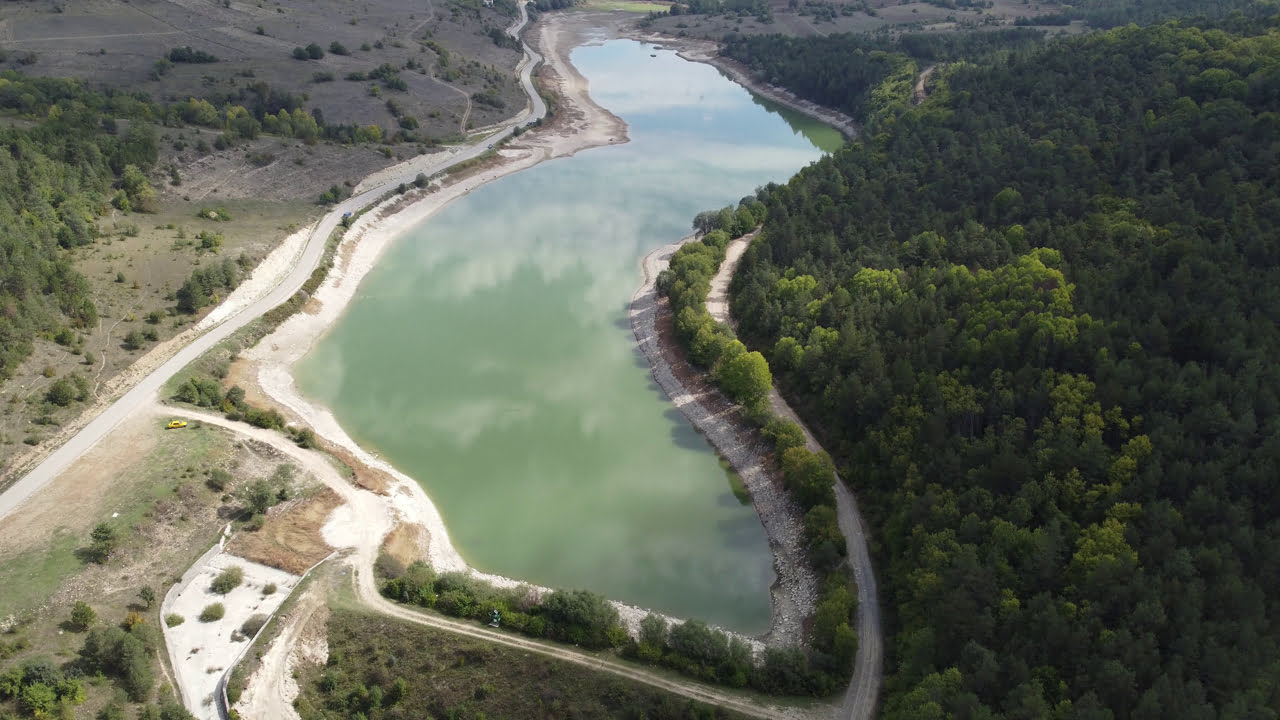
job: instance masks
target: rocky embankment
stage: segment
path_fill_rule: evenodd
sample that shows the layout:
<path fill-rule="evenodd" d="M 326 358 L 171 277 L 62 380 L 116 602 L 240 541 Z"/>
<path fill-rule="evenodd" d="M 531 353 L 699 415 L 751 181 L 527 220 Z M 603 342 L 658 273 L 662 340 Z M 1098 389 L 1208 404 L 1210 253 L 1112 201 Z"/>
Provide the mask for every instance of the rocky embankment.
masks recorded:
<path fill-rule="evenodd" d="M 656 292 L 656 278 L 682 242 L 657 248 L 643 259 L 644 283 L 633 296 L 629 312 L 631 326 L 641 350 L 651 365 L 654 379 L 684 416 L 704 435 L 740 476 L 750 495 L 773 550 L 777 580 L 771 590 L 773 614 L 771 630 L 765 638 L 770 644 L 799 644 L 803 638 L 803 620 L 815 611 L 818 580 L 810 567 L 803 550 L 803 526 L 799 508 L 767 469 L 768 444 L 757 431 L 742 420 L 736 405 L 730 402 L 706 379 L 705 374 L 691 367 L 670 336 L 671 327 L 669 303 Z"/>

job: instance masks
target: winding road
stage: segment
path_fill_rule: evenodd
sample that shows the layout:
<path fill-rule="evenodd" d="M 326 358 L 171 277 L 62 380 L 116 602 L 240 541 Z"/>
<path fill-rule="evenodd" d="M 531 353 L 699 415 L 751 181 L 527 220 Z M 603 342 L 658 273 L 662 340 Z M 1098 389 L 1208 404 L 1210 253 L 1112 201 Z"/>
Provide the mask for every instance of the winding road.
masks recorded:
<path fill-rule="evenodd" d="M 501 130 L 458 153 L 425 168 L 416 168 L 344 200 L 333 208 L 316 226 L 292 269 L 280 283 L 264 295 L 187 345 L 136 384 L 59 448 L 54 451 L 0 496 L 0 520 L 15 511 L 22 503 L 54 479 L 99 442 L 124 419 L 153 401 L 164 384 L 184 367 L 223 340 L 287 300 L 301 288 L 323 257 L 327 239 L 348 212 L 353 214 L 370 206 L 403 183 L 412 183 L 419 171 L 429 175 L 478 157 L 489 151 L 487 147 L 512 135 L 516 128 L 545 116 L 546 104 L 533 86 L 532 72 L 543 58 L 522 41 L 525 56 L 519 67 L 520 81 L 529 99 L 526 109 L 507 122 Z M 523 2 L 520 6 L 520 19 L 506 31 L 516 39 L 529 20 Z"/>
<path fill-rule="evenodd" d="M 830 717 L 830 706 L 818 705 L 808 708 L 765 704 L 741 693 L 678 678 L 631 663 L 599 656 L 569 647 L 536 640 L 417 610 L 388 600 L 377 591 L 373 569 L 383 538 L 397 522 L 381 497 L 350 483 L 319 453 L 301 448 L 280 432 L 258 428 L 211 413 L 184 408 L 181 415 L 190 420 L 222 428 L 271 446 L 337 493 L 345 503 L 338 509 L 349 516 L 354 531 L 348 537 L 357 594 L 362 604 L 384 614 L 414 623 L 527 651 L 638 681 L 695 700 L 724 707 L 753 717 L 795 720 L 813 720 Z M 256 702 L 246 717 L 295 718 L 290 702 L 292 698 L 279 686 L 288 652 L 276 652 L 273 645 L 270 670 L 256 674 L 269 678 L 270 686 L 245 693 Z M 151 403 L 142 409 L 158 419 L 172 417 L 173 408 L 157 403 Z M 281 632 L 287 638 L 297 638 L 299 629 L 291 624 Z"/>
<path fill-rule="evenodd" d="M 520 127 L 544 117 L 548 109 L 532 83 L 532 72 L 544 58 L 521 40 L 524 58 L 516 70 L 529 101 L 525 109 L 506 122 L 497 132 L 426 168 L 416 167 L 340 202 L 317 224 L 288 274 L 271 289 L 185 346 L 143 378 L 0 496 L 0 520 L 9 515 L 108 435 L 124 418 L 142 412 L 164 417 L 173 411 L 156 403 L 161 387 L 188 364 L 268 311 L 285 302 L 301 288 L 322 259 L 328 238 L 346 214 L 360 212 L 422 171 L 429 175 L 484 155 L 489 146 L 509 137 Z M 687 697 L 760 718 L 808 718 L 830 715 L 829 705 L 803 708 L 765 705 L 751 698 L 632 665 L 434 615 L 424 614 L 388 601 L 377 592 L 371 570 L 383 534 L 376 532 L 391 521 L 369 493 L 352 487 L 318 456 L 303 461 L 303 452 L 278 433 L 260 430 L 213 415 L 183 410 L 185 414 L 269 443 L 301 461 L 345 498 L 350 521 L 361 526 L 356 551 L 356 584 L 361 601 L 380 612 L 412 622 L 514 647 L 636 680 Z M 838 714 L 841 719 L 866 720 L 873 716 L 880 686 L 882 651 L 879 608 L 873 571 L 854 497 L 837 481 L 837 507 L 858 586 L 859 610 L 859 648 L 854 676 Z M 716 280 L 726 288 L 742 249 L 732 263 L 726 259 Z M 506 31 L 518 39 L 529 18 L 522 2 L 519 20 Z M 771 400 L 778 413 L 800 422 L 775 392 Z M 806 439 L 814 449 L 818 445 L 806 428 Z M 726 303 L 720 320 L 728 320 Z M 285 717 L 271 712 L 263 717 Z"/>
<path fill-rule="evenodd" d="M 852 720 L 870 720 L 874 715 L 882 676 L 883 662 L 883 639 L 876 581 L 866 540 L 866 536 L 855 497 L 838 476 L 834 485 L 838 523 L 846 539 L 847 554 L 857 586 L 858 608 L 858 649 L 853 677 L 845 695 L 840 717 Z M 705 303 L 709 313 L 716 321 L 734 327 L 728 305 L 728 286 L 743 255 L 754 234 L 733 241 L 726 247 L 725 258 L 713 280 Z M 809 429 L 784 400 L 775 387 L 770 392 L 769 401 L 773 413 L 797 424 L 803 431 L 807 446 L 813 453 L 823 450 Z"/>

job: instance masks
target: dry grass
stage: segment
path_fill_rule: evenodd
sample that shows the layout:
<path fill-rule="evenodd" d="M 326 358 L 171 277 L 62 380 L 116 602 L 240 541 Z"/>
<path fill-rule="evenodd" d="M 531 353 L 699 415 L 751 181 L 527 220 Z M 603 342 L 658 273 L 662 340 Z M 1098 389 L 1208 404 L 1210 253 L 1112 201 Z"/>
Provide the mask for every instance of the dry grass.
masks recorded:
<path fill-rule="evenodd" d="M 321 531 L 332 510 L 342 504 L 341 497 L 326 487 L 319 492 L 274 508 L 267 516 L 263 527 L 255 532 L 240 532 L 228 545 L 229 551 L 243 558 L 299 575 L 332 552 L 333 548 L 325 542 Z"/>
<path fill-rule="evenodd" d="M 139 611 L 151 626 L 160 626 L 159 599 L 181 573 L 214 542 L 235 506 L 228 498 L 239 482 L 270 474 L 276 460 L 219 428 L 194 424 L 180 432 L 162 430 L 162 422 L 146 418 L 125 423 L 51 484 L 24 504 L 21 511 L 0 523 L 0 626 L 11 612 L 19 623 L 6 640 L 23 639 L 29 647 L 1 665 L 19 663 L 31 656 L 51 657 L 60 662 L 74 658 L 84 641 L 83 633 L 66 632 L 61 626 L 75 600 L 87 601 L 97 612 L 99 625 L 120 623 L 130 611 Z M 88 546 L 90 531 L 98 522 L 109 522 L 121 530 L 122 543 L 104 566 L 84 561 L 79 551 Z M 91 717 L 112 697 L 112 684 L 87 683 L 88 702 L 78 710 L 78 717 Z M 221 493 L 206 486 L 207 472 L 217 467 L 231 472 L 236 481 Z M 137 592 L 145 585 L 153 588 L 158 599 L 151 609 L 142 608 Z"/>
<path fill-rule="evenodd" d="M 98 326 L 83 332 L 85 353 L 78 354 L 49 340 L 36 338 L 34 352 L 0 389 L 0 473 L 10 474 L 0 485 L 16 479 L 17 471 L 51 448 L 47 447 L 63 426 L 75 426 L 88 420 L 80 416 L 98 401 L 110 401 L 134 364 L 203 317 L 176 314 L 172 296 L 194 269 L 244 255 L 255 265 L 291 230 L 307 222 L 319 207 L 306 203 L 276 203 L 248 200 L 210 202 L 209 206 L 225 208 L 233 219 L 228 223 L 196 218 L 201 203 L 180 201 L 163 203 L 156 214 L 117 214 L 100 219 L 99 226 L 103 234 L 94 244 L 73 250 L 69 256 L 87 280 L 100 317 Z M 61 409 L 45 400 L 45 394 L 55 381 L 76 372 L 89 380 L 90 398 Z M 223 236 L 223 246 L 216 252 L 199 248 L 195 236 L 204 229 Z M 154 333 L 157 340 L 144 340 L 140 349 L 130 350 L 123 343 L 130 332 Z"/>
<path fill-rule="evenodd" d="M 425 559 L 428 553 L 430 536 L 426 528 L 420 525 L 411 523 L 401 523 L 387 535 L 383 542 L 382 550 L 402 567 L 406 567 L 416 561 Z"/>

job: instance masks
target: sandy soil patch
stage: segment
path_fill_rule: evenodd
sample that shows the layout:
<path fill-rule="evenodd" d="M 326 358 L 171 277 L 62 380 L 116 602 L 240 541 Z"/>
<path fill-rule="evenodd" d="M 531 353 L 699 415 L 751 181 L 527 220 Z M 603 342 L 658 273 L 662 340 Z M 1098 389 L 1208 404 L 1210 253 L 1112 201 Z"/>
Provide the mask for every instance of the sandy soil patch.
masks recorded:
<path fill-rule="evenodd" d="M 255 615 L 271 615 L 278 609 L 300 579 L 297 575 L 239 558 L 224 551 L 201 566 L 192 569 L 166 598 L 164 614 L 176 613 L 184 618 L 184 623 L 166 630 L 166 641 L 177 681 L 187 708 L 203 719 L 214 720 L 219 716 L 212 698 L 223 675 L 250 641 L 239 632 L 245 622 Z M 243 583 L 225 595 L 219 595 L 209 588 L 218 573 L 229 567 L 240 567 L 244 574 Z M 210 622 L 200 622 L 199 617 L 205 607 L 220 602 L 226 610 L 222 619 Z M 273 583 L 277 589 L 271 594 L 264 594 L 264 587 Z"/>
<path fill-rule="evenodd" d="M 402 567 L 406 567 L 416 561 L 422 560 L 429 556 L 430 535 L 424 527 L 408 523 L 400 523 L 385 538 L 382 545 L 382 550 Z"/>
<path fill-rule="evenodd" d="M 331 553 L 333 548 L 324 542 L 321 530 L 332 510 L 342 503 L 342 499 L 331 489 L 326 488 L 309 497 L 296 499 L 270 509 L 262 528 L 255 532 L 247 532 L 237 535 L 228 545 L 228 551 L 245 559 L 299 575 Z"/>
<path fill-rule="evenodd" d="M 100 444 L 87 454 L 67 472 L 61 474 L 41 492 L 39 502 L 26 502 L 22 512 L 13 514 L 0 523 L 0 548 L 6 554 L 15 554 L 48 544 L 51 535 L 73 526 L 78 530 L 83 518 L 96 516 L 103 501 L 107 496 L 120 468 L 150 454 L 156 443 L 156 427 L 154 419 L 135 417 L 121 424 L 113 437 L 113 442 Z"/>
<path fill-rule="evenodd" d="M 290 611 L 277 617 L 276 622 L 280 623 L 279 633 L 267 652 L 263 654 L 258 670 L 251 676 L 235 709 L 243 718 L 278 718 L 282 720 L 294 720 L 300 717 L 291 704 L 300 691 L 294 674 L 299 665 L 320 665 L 328 660 L 327 625 L 329 614 L 323 591 L 313 584 L 300 595 Z"/>

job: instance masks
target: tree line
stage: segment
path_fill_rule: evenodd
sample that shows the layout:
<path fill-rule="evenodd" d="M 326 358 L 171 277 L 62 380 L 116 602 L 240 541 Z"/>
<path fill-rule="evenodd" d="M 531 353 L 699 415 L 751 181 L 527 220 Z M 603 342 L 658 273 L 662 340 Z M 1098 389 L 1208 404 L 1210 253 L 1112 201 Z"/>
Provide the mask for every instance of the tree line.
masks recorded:
<path fill-rule="evenodd" d="M 1275 481 L 1280 469 L 1280 296 L 1278 288 L 1280 212 L 1280 37 L 1275 13 L 1230 16 L 1215 24 L 1172 23 L 1143 29 L 1134 26 L 1003 52 L 996 62 L 959 63 L 937 71 L 934 91 L 922 105 L 898 104 L 876 115 L 865 143 L 854 143 L 761 194 L 767 217 L 731 287 L 731 306 L 742 340 L 768 357 L 775 380 L 820 436 L 868 514 L 888 630 L 884 717 L 1272 718 L 1280 704 L 1280 498 Z"/>
<path fill-rule="evenodd" d="M 73 330 L 89 330 L 96 326 L 99 318 L 85 278 L 75 270 L 66 250 L 90 244 L 98 237 L 97 218 L 108 210 L 107 200 L 114 184 L 119 203 L 146 206 L 155 197 L 143 174 L 155 164 L 158 154 L 155 132 L 147 123 L 132 123 L 126 132 L 117 135 L 114 116 L 140 112 L 143 108 L 132 95 L 95 93 L 76 81 L 25 77 L 15 72 L 0 73 L 0 109 L 19 112 L 34 119 L 33 124 L 5 126 L 0 132 L 0 185 L 11 190 L 0 197 L 0 309 L 0 380 L 7 379 L 32 350 L 34 337 L 61 338 Z"/>
<path fill-rule="evenodd" d="M 767 218 L 768 208 L 758 197 L 746 197 L 737 206 L 698 214 L 692 225 L 703 237 L 680 247 L 656 280 L 657 291 L 669 299 L 676 341 L 684 347 L 690 362 L 705 369 L 730 399 L 742 404 L 744 421 L 756 427 L 773 448 L 772 465 L 803 515 L 803 532 L 808 560 L 821 579 L 815 615 L 809 619 L 807 648 L 771 648 L 765 653 L 763 673 L 753 676 L 753 687 L 769 693 L 822 696 L 837 690 L 848 678 L 859 641 L 854 628 L 857 602 L 846 562 L 847 546 L 837 521 L 834 491 L 835 465 L 826 453 L 814 453 L 807 448 L 804 434 L 799 425 L 773 415 L 767 403 L 773 380 L 768 361 L 759 351 L 749 351 L 729 327 L 714 321 L 704 306 L 711 282 L 723 259 L 727 243 L 754 230 Z"/>
<path fill-rule="evenodd" d="M 846 33 L 810 38 L 798 38 L 777 34 L 727 37 L 720 54 L 744 64 L 758 77 L 768 83 L 785 87 L 805 99 L 840 110 L 861 121 L 865 120 L 881 107 L 908 99 L 919 70 L 922 65 L 982 57 L 1001 50 L 1014 50 L 1041 44 L 1044 32 L 1024 27 L 994 31 L 963 33 L 906 33 L 893 38 Z"/>

